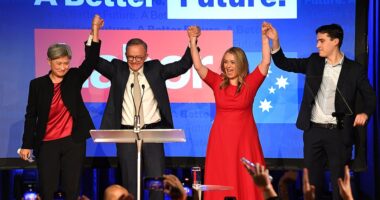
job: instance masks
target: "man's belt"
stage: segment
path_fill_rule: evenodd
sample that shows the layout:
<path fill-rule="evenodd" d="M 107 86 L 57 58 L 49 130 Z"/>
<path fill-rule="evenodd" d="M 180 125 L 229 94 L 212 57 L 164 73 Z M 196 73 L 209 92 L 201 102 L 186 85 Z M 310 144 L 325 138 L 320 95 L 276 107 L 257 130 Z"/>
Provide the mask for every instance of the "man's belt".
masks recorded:
<path fill-rule="evenodd" d="M 311 122 L 311 127 L 318 128 L 333 129 L 337 129 L 338 127 L 338 125 L 337 124 L 329 123 L 324 124 L 320 123 Z"/>

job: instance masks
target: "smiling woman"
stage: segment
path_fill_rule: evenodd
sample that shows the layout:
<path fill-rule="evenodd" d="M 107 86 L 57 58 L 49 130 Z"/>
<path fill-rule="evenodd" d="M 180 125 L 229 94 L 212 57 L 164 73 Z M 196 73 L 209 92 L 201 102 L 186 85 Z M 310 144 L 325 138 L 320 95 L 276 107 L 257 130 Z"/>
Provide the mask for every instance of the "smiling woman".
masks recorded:
<path fill-rule="evenodd" d="M 54 44 L 49 47 L 47 54 L 48 56 L 48 63 L 51 68 L 51 72 L 49 75 L 53 82 L 54 83 L 60 83 L 67 72 L 68 72 L 72 55 L 71 50 L 69 46 L 65 44 Z"/>
<path fill-rule="evenodd" d="M 248 174 L 244 173 L 244 167 L 236 165 L 242 157 L 246 157 L 256 163 L 260 163 L 264 165 L 264 158 L 258 136 L 258 131 L 253 116 L 252 107 L 254 99 L 258 89 L 264 80 L 269 68 L 270 58 L 269 39 L 265 34 L 268 30 L 269 24 L 264 22 L 261 27 L 262 51 L 262 58 L 261 62 L 252 73 L 248 73 L 248 61 L 246 55 L 242 49 L 237 47 L 231 47 L 225 52 L 222 60 L 220 66 L 222 74 L 218 74 L 208 68 L 202 64 L 197 46 L 197 27 L 192 26 L 187 29 L 189 34 L 192 58 L 194 63 L 194 67 L 199 75 L 209 87 L 213 90 L 216 103 L 216 116 L 210 132 L 207 148 L 205 174 L 205 185 L 218 185 L 229 186 L 233 188 L 232 190 L 215 193 L 205 193 L 205 199 L 223 199 L 228 196 L 235 197 L 238 199 L 262 199 L 260 191 L 255 187 Z"/>
<path fill-rule="evenodd" d="M 98 36 L 99 29 L 103 26 L 103 20 L 96 14 L 92 22 L 92 42 L 86 44 L 85 49 L 86 58 L 78 68 L 69 69 L 71 57 L 71 51 L 69 46 L 65 44 L 54 44 L 49 47 L 47 52 L 48 60 L 51 70 L 47 75 L 33 79 L 30 83 L 28 101 L 25 117 L 25 126 L 22 141 L 22 147 L 19 152 L 19 156 L 24 160 L 29 160 L 33 153 L 36 157 L 40 186 L 40 195 L 42 199 L 53 199 L 54 194 L 59 184 L 59 177 L 62 177 L 62 187 L 65 194 L 65 199 L 77 199 L 79 194 L 81 171 L 84 163 L 86 148 L 86 140 L 89 136 L 89 130 L 95 128 L 92 120 L 85 106 L 80 92 L 84 81 L 88 78 L 99 58 L 100 50 L 100 44 Z"/>
<path fill-rule="evenodd" d="M 248 61 L 246 56 L 244 52 L 241 48 L 237 47 L 232 47 L 226 51 L 221 62 L 221 68 L 223 80 L 220 86 L 221 89 L 226 87 L 230 85 L 238 86 L 237 92 L 239 92 L 244 81 L 244 78 L 247 76 L 248 72 Z"/>

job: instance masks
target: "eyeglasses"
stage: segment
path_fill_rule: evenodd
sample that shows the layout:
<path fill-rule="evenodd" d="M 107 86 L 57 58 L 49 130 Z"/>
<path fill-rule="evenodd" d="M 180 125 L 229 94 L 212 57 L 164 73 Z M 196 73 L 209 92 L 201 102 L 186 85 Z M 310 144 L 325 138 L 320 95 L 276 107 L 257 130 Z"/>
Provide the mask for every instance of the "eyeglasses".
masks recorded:
<path fill-rule="evenodd" d="M 134 61 L 139 62 L 144 61 L 142 60 L 146 57 L 144 56 L 127 56 L 127 60 L 129 61 L 133 61 L 136 60 Z"/>

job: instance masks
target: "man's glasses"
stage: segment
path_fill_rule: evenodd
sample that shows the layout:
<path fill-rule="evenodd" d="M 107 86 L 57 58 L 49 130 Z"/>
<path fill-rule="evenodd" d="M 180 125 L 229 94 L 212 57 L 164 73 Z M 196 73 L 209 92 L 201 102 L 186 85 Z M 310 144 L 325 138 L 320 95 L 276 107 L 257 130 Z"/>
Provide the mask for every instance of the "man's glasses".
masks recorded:
<path fill-rule="evenodd" d="M 127 60 L 130 61 L 134 61 L 139 62 L 143 61 L 145 57 L 143 56 L 127 56 Z"/>

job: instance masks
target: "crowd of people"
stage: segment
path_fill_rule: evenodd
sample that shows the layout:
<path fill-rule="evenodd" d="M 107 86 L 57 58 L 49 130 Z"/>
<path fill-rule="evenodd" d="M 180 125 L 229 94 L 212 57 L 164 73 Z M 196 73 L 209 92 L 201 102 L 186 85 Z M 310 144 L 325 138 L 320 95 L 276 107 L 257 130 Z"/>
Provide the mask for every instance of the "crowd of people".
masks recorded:
<path fill-rule="evenodd" d="M 216 114 L 210 132 L 207 148 L 205 168 L 205 184 L 231 186 L 232 189 L 220 192 L 208 192 L 203 196 L 207 200 L 222 199 L 227 196 L 239 199 L 274 199 L 278 197 L 271 184 L 253 114 L 253 104 L 257 91 L 265 79 L 272 59 L 280 69 L 305 75 L 304 91 L 296 126 L 303 131 L 305 169 L 303 179 L 304 199 L 318 199 L 323 196 L 323 174 L 326 167 L 331 171 L 331 181 L 333 188 L 333 199 L 352 199 L 348 165 L 350 161 L 354 137 L 352 132 L 356 126 L 365 126 L 376 107 L 376 95 L 368 80 L 366 68 L 358 63 L 347 58 L 340 48 L 343 42 L 343 29 L 337 24 L 322 25 L 316 29 L 316 34 L 318 53 L 314 53 L 306 58 L 287 58 L 280 45 L 278 32 L 272 24 L 264 21 L 261 26 L 261 61 L 253 71 L 249 73 L 249 63 L 244 50 L 238 47 L 232 47 L 226 50 L 220 62 L 220 73 L 215 72 L 202 64 L 198 41 L 201 37 L 201 29 L 197 26 L 188 26 L 187 33 L 189 42 L 181 59 L 175 62 L 163 64 L 157 59 L 148 60 L 148 45 L 142 38 L 133 38 L 128 41 L 125 50 L 125 61 L 116 58 L 110 61 L 100 57 L 100 47 L 99 30 L 104 26 L 104 21 L 99 15 L 95 15 L 91 24 L 91 32 L 85 46 L 85 59 L 78 68 L 70 68 L 71 52 L 69 45 L 59 43 L 51 45 L 47 52 L 48 63 L 51 68 L 48 74 L 31 81 L 25 118 L 25 127 L 20 157 L 27 161 L 33 154 L 36 158 L 40 184 L 41 199 L 52 199 L 54 191 L 58 188 L 60 175 L 62 188 L 66 199 L 78 199 L 80 188 L 80 179 L 86 152 L 86 140 L 89 136 L 89 130 L 94 129 L 94 125 L 84 104 L 81 94 L 82 85 L 95 69 L 111 82 L 111 86 L 100 129 L 141 129 L 174 128 L 167 89 L 165 81 L 185 73 L 193 66 L 200 77 L 213 91 L 216 104 Z M 113 185 L 105 190 L 105 199 L 132 199 L 137 193 L 137 151 L 136 144 L 117 143 L 117 150 L 121 171 L 121 185 Z M 142 144 L 143 173 L 145 176 L 158 177 L 163 175 L 165 169 L 163 144 Z M 186 195 L 178 178 L 172 175 L 165 175 L 165 191 L 174 199 L 185 199 Z M 242 156 L 255 163 L 255 168 L 246 167 L 250 173 L 245 172 L 243 165 L 238 165 Z M 355 99 L 357 94 L 364 96 L 363 109 L 355 113 Z M 160 200 L 165 197 L 162 192 L 152 190 L 149 198 Z"/>
<path fill-rule="evenodd" d="M 254 182 L 260 189 L 263 195 L 265 200 L 279 200 L 281 199 L 275 190 L 273 185 L 272 185 L 268 169 L 256 162 L 255 167 L 251 167 L 248 165 L 244 165 L 247 170 L 251 176 Z M 354 199 L 352 194 L 350 178 L 350 171 L 348 166 L 346 165 L 344 170 L 345 170 L 344 178 L 338 178 L 336 181 L 339 189 L 339 193 L 343 200 L 352 200 Z M 318 199 L 315 193 L 316 189 L 314 185 L 310 184 L 309 177 L 309 173 L 307 168 L 303 168 L 303 172 L 302 187 L 304 200 L 313 200 Z"/>

